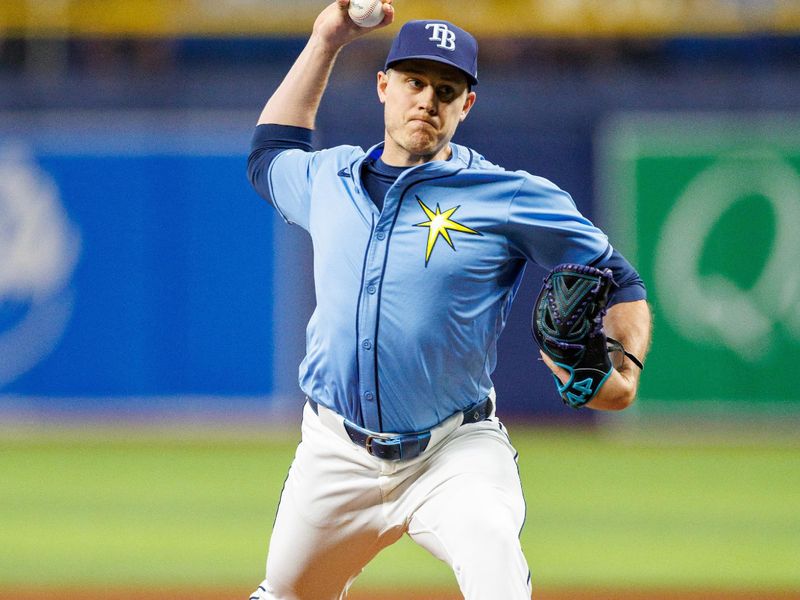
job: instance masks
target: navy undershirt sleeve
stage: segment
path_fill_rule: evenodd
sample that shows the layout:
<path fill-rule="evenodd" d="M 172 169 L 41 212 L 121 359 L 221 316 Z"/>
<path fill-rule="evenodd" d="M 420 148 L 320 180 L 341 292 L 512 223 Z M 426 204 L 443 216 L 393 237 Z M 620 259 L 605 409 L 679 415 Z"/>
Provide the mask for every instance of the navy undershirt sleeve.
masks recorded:
<path fill-rule="evenodd" d="M 645 300 L 647 296 L 644 283 L 635 269 L 615 248 L 608 258 L 602 259 L 591 265 L 599 269 L 608 268 L 612 270 L 614 280 L 617 285 L 612 290 L 609 300 L 608 306 L 623 302 L 629 302 L 639 300 Z"/>
<path fill-rule="evenodd" d="M 282 152 L 288 149 L 298 149 L 308 152 L 312 151 L 312 130 L 301 127 L 273 124 L 263 124 L 257 126 L 252 137 L 251 150 L 248 160 L 248 176 L 253 187 L 265 198 L 273 204 L 266 175 L 273 160 Z M 381 211 L 385 194 L 406 167 L 392 167 L 378 160 L 366 160 L 362 172 L 362 182 L 370 197 Z"/>
<path fill-rule="evenodd" d="M 251 152 L 248 159 L 248 176 L 251 183 L 259 194 L 273 204 L 267 179 L 270 164 L 280 153 L 288 149 L 298 149 L 309 152 L 313 150 L 311 142 L 313 130 L 301 127 L 273 124 L 263 124 L 257 126 L 254 132 L 251 143 Z"/>

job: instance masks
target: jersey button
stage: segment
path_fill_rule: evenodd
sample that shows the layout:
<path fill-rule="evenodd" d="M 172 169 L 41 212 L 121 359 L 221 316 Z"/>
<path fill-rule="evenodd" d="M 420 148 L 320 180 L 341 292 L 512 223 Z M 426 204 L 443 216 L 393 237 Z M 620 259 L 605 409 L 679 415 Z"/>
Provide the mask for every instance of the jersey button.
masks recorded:
<path fill-rule="evenodd" d="M 371 341 L 367 339 L 362 342 L 362 345 L 363 349 L 368 350 L 370 350 L 372 346 Z"/>
<path fill-rule="evenodd" d="M 369 401 L 373 400 L 374 396 L 372 392 L 367 392 L 364 394 L 364 398 Z"/>
<path fill-rule="evenodd" d="M 385 233 L 383 232 L 377 232 L 375 237 L 376 237 L 377 240 L 384 240 L 385 238 Z"/>
<path fill-rule="evenodd" d="M 370 294 L 374 294 L 375 293 L 377 288 L 373 285 L 369 285 L 367 288 L 367 292 Z"/>

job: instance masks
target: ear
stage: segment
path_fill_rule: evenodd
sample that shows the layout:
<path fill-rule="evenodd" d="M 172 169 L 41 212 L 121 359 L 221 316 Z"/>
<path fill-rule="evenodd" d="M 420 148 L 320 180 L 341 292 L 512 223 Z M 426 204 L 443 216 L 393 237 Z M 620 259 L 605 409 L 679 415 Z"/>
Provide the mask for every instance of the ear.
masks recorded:
<path fill-rule="evenodd" d="M 476 100 L 476 94 L 474 91 L 470 91 L 467 96 L 464 106 L 461 112 L 460 118 L 460 122 L 463 122 L 466 118 L 469 112 L 474 104 Z"/>
<path fill-rule="evenodd" d="M 389 74 L 382 71 L 377 72 L 377 93 L 381 104 L 384 104 L 386 100 L 386 88 L 388 84 L 389 78 Z"/>

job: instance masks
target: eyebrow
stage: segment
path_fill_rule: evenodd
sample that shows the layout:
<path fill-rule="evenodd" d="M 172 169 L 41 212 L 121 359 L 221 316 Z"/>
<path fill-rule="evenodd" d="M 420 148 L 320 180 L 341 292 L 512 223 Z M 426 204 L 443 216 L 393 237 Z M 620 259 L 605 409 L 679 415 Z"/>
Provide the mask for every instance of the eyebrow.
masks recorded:
<path fill-rule="evenodd" d="M 417 68 L 411 67 L 404 67 L 401 69 L 396 68 L 396 70 L 412 74 L 421 75 L 425 75 L 429 76 L 429 72 Z M 446 74 L 439 74 L 438 78 L 451 83 L 467 83 L 457 76 L 453 77 Z"/>

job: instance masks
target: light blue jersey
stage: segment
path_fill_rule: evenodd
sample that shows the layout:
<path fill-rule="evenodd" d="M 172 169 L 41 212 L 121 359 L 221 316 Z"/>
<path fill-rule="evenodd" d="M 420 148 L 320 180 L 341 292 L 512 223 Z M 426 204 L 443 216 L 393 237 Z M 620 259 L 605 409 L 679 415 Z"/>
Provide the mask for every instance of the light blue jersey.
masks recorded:
<path fill-rule="evenodd" d="M 612 254 L 606 236 L 579 212 L 569 195 L 547 180 L 520 171 L 510 172 L 490 163 L 468 148 L 451 143 L 453 154 L 449 161 L 434 161 L 410 168 L 390 187 L 380 212 L 362 186 L 359 168 L 368 155 L 375 158 L 382 152 L 382 143 L 366 153 L 359 147 L 342 146 L 315 152 L 292 149 L 279 153 L 265 172 L 255 173 L 256 187 L 264 186 L 282 218 L 307 230 L 312 238 L 317 306 L 307 328 L 307 354 L 300 368 L 300 387 L 312 399 L 371 431 L 400 433 L 426 430 L 486 397 L 492 387 L 491 374 L 496 364 L 496 345 L 528 259 L 548 269 L 565 262 L 587 264 Z"/>

